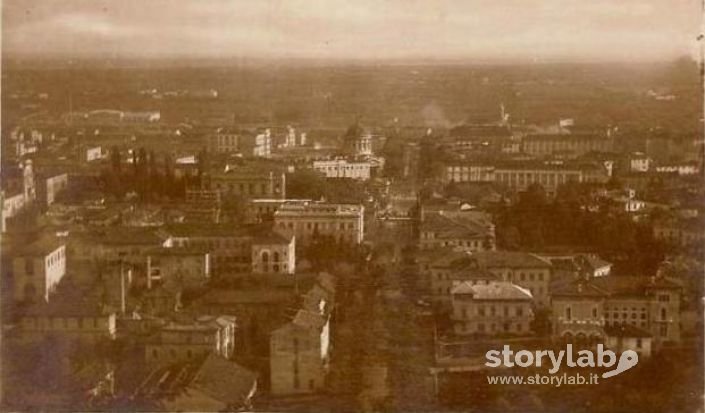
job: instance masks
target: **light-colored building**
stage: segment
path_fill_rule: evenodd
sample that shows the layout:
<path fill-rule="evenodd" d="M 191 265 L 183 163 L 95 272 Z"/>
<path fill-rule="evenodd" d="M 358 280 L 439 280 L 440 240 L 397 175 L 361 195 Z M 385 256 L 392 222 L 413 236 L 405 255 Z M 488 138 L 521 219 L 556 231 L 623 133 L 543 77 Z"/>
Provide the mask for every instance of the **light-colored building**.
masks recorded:
<path fill-rule="evenodd" d="M 448 248 L 459 248 L 471 252 L 495 250 L 495 231 L 493 223 L 476 216 L 463 216 L 440 212 L 426 214 L 420 225 L 420 235 L 419 244 L 421 249 Z"/>
<path fill-rule="evenodd" d="M 273 171 L 258 171 L 245 168 L 241 169 L 233 168 L 224 172 L 213 174 L 210 178 L 211 189 L 220 191 L 223 194 L 235 195 L 247 198 L 273 198 L 284 199 L 286 196 L 286 174 Z"/>
<path fill-rule="evenodd" d="M 86 343 L 94 343 L 104 339 L 110 340 L 116 337 L 116 312 L 92 297 L 87 297 L 77 292 L 71 292 L 67 295 L 59 296 L 47 303 L 42 301 L 30 306 L 23 315 L 19 325 L 22 340 L 36 341 L 50 335 L 71 341 L 78 341 Z"/>
<path fill-rule="evenodd" d="M 97 146 L 95 147 L 91 147 L 87 149 L 86 150 L 86 161 L 89 162 L 97 161 L 103 159 L 104 157 L 101 146 Z"/>
<path fill-rule="evenodd" d="M 531 294 L 528 290 L 506 281 L 494 281 L 484 284 L 474 284 L 467 282 L 460 282 L 451 290 L 453 310 L 451 316 L 454 326 L 454 334 L 459 335 L 487 335 L 491 336 L 504 335 L 512 335 L 519 336 L 530 335 L 530 324 L 533 318 Z"/>
<path fill-rule="evenodd" d="M 44 206 L 50 206 L 56 201 L 57 195 L 68 188 L 69 179 L 67 173 L 64 173 L 40 179 L 37 191 L 37 196 L 40 203 Z"/>
<path fill-rule="evenodd" d="M 192 320 L 181 320 L 169 321 L 157 329 L 145 344 L 145 360 L 151 364 L 171 364 L 191 361 L 206 355 L 213 354 L 228 359 L 233 357 L 235 350 L 235 333 L 237 326 L 234 316 L 201 316 Z"/>
<path fill-rule="evenodd" d="M 270 344 L 270 360 L 271 394 L 276 395 L 314 393 L 324 390 L 329 369 L 330 345 L 330 324 L 329 309 L 325 300 L 321 300 L 318 307 L 309 309 L 305 308 L 298 310 L 291 321 L 272 332 Z"/>
<path fill-rule="evenodd" d="M 610 177 L 610 170 L 606 165 L 590 164 L 582 165 L 569 163 L 525 162 L 516 162 L 495 166 L 495 182 L 506 186 L 515 191 L 524 191 L 533 184 L 540 184 L 550 196 L 555 194 L 559 186 L 568 182 L 585 183 L 606 183 Z"/>
<path fill-rule="evenodd" d="M 364 234 L 364 209 L 363 205 L 345 204 L 337 204 L 321 202 L 303 202 L 298 204 L 289 203 L 281 205 L 274 214 L 274 230 L 288 236 L 295 236 L 297 241 L 301 244 L 308 244 L 317 236 L 329 236 L 342 243 L 357 244 L 362 242 Z"/>
<path fill-rule="evenodd" d="M 12 271 L 14 287 L 14 297 L 16 301 L 29 302 L 50 301 L 50 296 L 56 289 L 57 285 L 66 274 L 66 249 L 65 245 L 49 240 L 42 240 L 21 249 L 14 254 L 12 261 Z"/>
<path fill-rule="evenodd" d="M 650 157 L 641 152 L 632 153 L 629 157 L 629 168 L 631 172 L 647 172 L 651 169 L 651 165 L 653 161 Z"/>
<path fill-rule="evenodd" d="M 494 166 L 488 165 L 477 165 L 459 164 L 457 165 L 447 165 L 445 168 L 445 173 L 443 177 L 444 183 L 448 183 L 453 182 L 457 183 L 462 182 L 490 182 L 494 181 Z"/>
<path fill-rule="evenodd" d="M 522 140 L 522 149 L 524 153 L 539 157 L 557 154 L 561 154 L 576 158 L 589 152 L 612 152 L 614 145 L 614 139 L 606 135 L 582 134 L 570 133 L 568 134 L 552 134 L 530 135 L 524 136 Z"/>
<path fill-rule="evenodd" d="M 231 227 L 220 225 L 197 225 L 181 224 L 167 226 L 160 231 L 163 241 L 162 245 L 167 248 L 182 248 L 191 249 L 195 248 L 210 252 L 211 274 L 215 277 L 222 277 L 253 272 L 264 273 L 279 273 L 288 274 L 295 270 L 295 238 L 290 235 L 275 233 L 257 226 L 247 227 Z M 268 261 L 266 267 L 264 261 L 265 257 Z M 278 255 L 275 261 L 275 251 Z"/>
<path fill-rule="evenodd" d="M 522 252 L 498 251 L 484 251 L 473 254 L 471 257 L 477 261 L 480 268 L 484 269 L 494 274 L 501 280 L 513 283 L 529 291 L 536 305 L 542 307 L 550 305 L 550 291 L 549 287 L 551 282 L 552 268 L 551 262 L 535 254 Z"/>
<path fill-rule="evenodd" d="M 0 220 L 1 228 L 2 232 L 5 232 L 7 229 L 7 224 L 8 220 L 18 215 L 24 208 L 26 204 L 25 194 L 21 192 L 10 196 L 5 196 L 4 191 L 2 194 L 2 216 Z"/>
<path fill-rule="evenodd" d="M 606 340 L 605 327 L 618 327 L 622 325 L 629 325 L 648 332 L 653 339 L 651 344 L 656 349 L 666 342 L 680 342 L 680 298 L 682 287 L 676 280 L 665 277 L 606 276 L 586 280 L 581 280 L 561 286 L 552 291 L 553 331 L 555 336 L 570 342 L 602 342 Z"/>
<path fill-rule="evenodd" d="M 208 151 L 215 153 L 236 153 L 241 151 L 241 139 L 239 131 L 227 128 L 218 128 L 214 134 L 208 136 Z"/>
<path fill-rule="evenodd" d="M 323 174 L 328 178 L 348 178 L 358 180 L 369 180 L 371 176 L 371 163 L 368 161 L 349 161 L 345 159 L 335 159 L 331 160 L 322 160 L 313 162 L 313 169 Z"/>
<path fill-rule="evenodd" d="M 269 233 L 271 234 L 257 236 L 252 245 L 252 272 L 260 274 L 294 274 L 296 269 L 295 240 L 295 236 L 286 237 L 276 233 Z"/>
<path fill-rule="evenodd" d="M 253 199 L 249 200 L 248 205 L 247 218 L 248 222 L 253 222 L 257 223 L 262 222 L 272 221 L 274 217 L 274 214 L 279 207 L 284 204 L 294 204 L 309 203 L 314 201 L 307 199 L 270 199 L 264 198 L 262 199 Z"/>

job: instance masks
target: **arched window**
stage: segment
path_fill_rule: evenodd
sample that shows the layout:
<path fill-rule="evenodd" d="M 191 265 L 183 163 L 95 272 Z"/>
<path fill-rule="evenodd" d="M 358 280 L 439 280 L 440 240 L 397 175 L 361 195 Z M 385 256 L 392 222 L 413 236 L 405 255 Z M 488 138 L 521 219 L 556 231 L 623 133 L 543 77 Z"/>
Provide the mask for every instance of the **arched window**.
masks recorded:
<path fill-rule="evenodd" d="M 265 251 L 264 250 L 261 254 L 261 259 L 264 273 L 269 271 L 269 252 Z"/>
<path fill-rule="evenodd" d="M 273 255 L 273 261 L 276 263 L 280 261 L 280 256 L 279 252 L 274 252 Z"/>

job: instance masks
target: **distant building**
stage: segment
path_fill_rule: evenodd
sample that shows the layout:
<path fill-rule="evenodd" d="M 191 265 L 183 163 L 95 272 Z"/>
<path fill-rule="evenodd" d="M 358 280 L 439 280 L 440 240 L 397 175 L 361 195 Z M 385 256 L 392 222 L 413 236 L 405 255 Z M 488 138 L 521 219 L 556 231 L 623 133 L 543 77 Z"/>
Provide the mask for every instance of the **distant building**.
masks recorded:
<path fill-rule="evenodd" d="M 235 350 L 235 333 L 237 325 L 234 316 L 203 316 L 194 319 L 186 320 L 171 320 L 159 327 L 147 340 L 145 344 L 145 358 L 148 363 L 161 365 L 192 361 L 200 357 L 212 354 L 228 359 L 233 357 Z"/>
<path fill-rule="evenodd" d="M 351 244 L 358 244 L 362 242 L 364 234 L 364 209 L 363 205 L 343 204 L 336 204 L 321 202 L 304 202 L 296 204 L 282 204 L 274 214 L 274 230 L 288 236 L 295 236 L 297 241 L 301 244 L 309 244 L 317 235 L 330 236 L 340 242 Z"/>
<path fill-rule="evenodd" d="M 52 176 L 39 178 L 38 180 L 36 189 L 38 202 L 45 208 L 53 204 L 60 193 L 68 188 L 69 182 L 68 173 L 63 173 Z"/>
<path fill-rule="evenodd" d="M 71 292 L 66 295 L 57 297 L 49 302 L 39 302 L 32 305 L 23 313 L 19 326 L 22 340 L 34 341 L 51 336 L 57 337 L 71 341 L 77 341 L 85 343 L 95 343 L 103 339 L 114 339 L 116 335 L 116 312 L 109 307 L 104 305 L 92 297 L 87 297 L 78 293 Z"/>
<path fill-rule="evenodd" d="M 683 162 L 685 163 L 669 164 L 660 164 L 655 167 L 656 172 L 661 173 L 676 173 L 680 176 L 684 176 L 695 175 L 699 173 L 701 169 L 700 165 L 696 162 Z"/>
<path fill-rule="evenodd" d="M 365 181 L 370 179 L 371 175 L 371 163 L 368 161 L 349 161 L 345 159 L 336 159 L 330 160 L 313 161 L 313 169 L 323 174 L 328 178 L 346 178 Z"/>
<path fill-rule="evenodd" d="M 486 284 L 472 284 L 468 282 L 461 282 L 454 286 L 451 292 L 453 311 L 451 317 L 456 335 L 487 335 L 491 336 L 504 335 L 514 335 L 519 336 L 530 335 L 530 324 L 533 318 L 531 293 L 527 290 L 509 282 L 492 281 Z"/>
<path fill-rule="evenodd" d="M 241 136 L 240 131 L 227 128 L 218 128 L 215 132 L 207 137 L 207 143 L 209 152 L 216 153 L 237 153 L 241 151 Z"/>
<path fill-rule="evenodd" d="M 494 274 L 501 280 L 513 283 L 529 291 L 536 305 L 542 307 L 550 306 L 550 290 L 552 270 L 552 265 L 550 261 L 532 253 L 503 251 L 485 251 L 473 254 L 471 257 L 477 261 L 480 268 L 485 269 Z"/>
<path fill-rule="evenodd" d="M 561 154 L 573 158 L 581 156 L 589 152 L 612 152 L 614 149 L 614 140 L 609 136 L 579 133 L 570 133 L 568 134 L 552 134 L 530 135 L 524 136 L 522 140 L 522 148 L 523 152 L 537 157 L 542 157 L 550 155 Z"/>
<path fill-rule="evenodd" d="M 492 182 L 505 186 L 514 191 L 520 192 L 525 190 L 533 184 L 540 184 L 550 196 L 555 194 L 558 187 L 563 184 L 570 182 L 587 182 L 606 183 L 611 175 L 611 167 L 594 163 L 580 164 L 572 162 L 556 161 L 552 162 L 534 161 L 516 161 L 484 163 L 473 164 L 469 161 L 454 160 L 445 162 L 441 178 L 444 183 L 481 182 Z"/>
<path fill-rule="evenodd" d="M 426 215 L 420 225 L 420 235 L 419 244 L 421 249 L 445 248 L 460 248 L 471 252 L 490 250 L 494 250 L 496 245 L 494 225 L 490 222 L 472 217 L 451 216 L 444 213 L 436 213 Z"/>
<path fill-rule="evenodd" d="M 571 182 L 582 183 L 606 183 L 610 177 L 609 169 L 603 165 L 591 164 L 555 163 L 531 162 L 514 162 L 495 166 L 495 183 L 502 184 L 516 191 L 524 191 L 533 184 L 538 184 L 542 186 L 548 195 L 554 195 L 560 185 Z"/>
<path fill-rule="evenodd" d="M 705 241 L 705 228 L 704 221 L 701 217 L 691 218 L 675 218 L 670 218 L 660 219 L 655 222 L 653 226 L 653 230 L 654 238 L 658 240 L 663 241 L 673 246 L 685 247 L 698 245 L 702 245 Z"/>
<path fill-rule="evenodd" d="M 677 343 L 681 340 L 680 325 L 680 298 L 682 286 L 674 280 L 664 277 L 606 276 L 585 280 L 580 280 L 562 285 L 552 291 L 553 325 L 553 334 L 557 337 L 570 342 L 598 342 L 606 340 L 605 328 L 629 325 L 648 332 L 653 339 L 653 346 L 658 347 L 667 342 Z"/>
<path fill-rule="evenodd" d="M 290 239 L 276 233 L 270 233 L 267 237 L 263 234 L 256 237 L 252 243 L 252 272 L 258 274 L 294 274 L 296 267 L 295 238 L 293 235 Z"/>
<path fill-rule="evenodd" d="M 27 302 L 50 301 L 50 295 L 55 291 L 58 284 L 66 274 L 66 249 L 65 245 L 49 240 L 42 240 L 20 249 L 13 254 L 12 265 L 12 271 L 14 287 L 14 297 L 16 301 Z"/>
<path fill-rule="evenodd" d="M 245 168 L 241 169 L 233 168 L 226 171 L 214 174 L 210 177 L 210 188 L 220 191 L 223 194 L 235 195 L 247 198 L 276 198 L 283 199 L 286 195 L 286 177 L 284 173 L 272 171 L 265 171 L 253 170 Z"/>
<path fill-rule="evenodd" d="M 160 230 L 160 234 L 163 238 L 163 246 L 169 248 L 182 248 L 191 249 L 196 248 L 211 252 L 211 272 L 214 277 L 220 277 L 253 272 L 291 274 L 295 269 L 295 237 L 283 235 L 264 230 L 260 227 L 231 227 L 219 225 L 170 225 Z"/>
<path fill-rule="evenodd" d="M 651 158 L 640 152 L 635 152 L 637 153 L 632 153 L 629 157 L 629 170 L 632 172 L 648 172 L 651 168 L 653 160 Z"/>
<path fill-rule="evenodd" d="M 207 282 L 211 275 L 211 269 L 210 254 L 202 250 L 190 249 L 164 248 L 156 248 L 146 253 L 146 272 L 148 289 L 154 285 L 168 283 L 178 285 L 183 288 L 203 286 Z"/>
<path fill-rule="evenodd" d="M 458 165 L 446 166 L 443 178 L 444 183 L 448 183 L 453 182 L 457 183 L 462 182 L 494 182 L 494 166 L 486 165 L 469 165 Z"/>
<path fill-rule="evenodd" d="M 87 149 L 86 150 L 86 162 L 91 162 L 100 160 L 104 158 L 105 156 L 102 151 L 102 147 L 101 146 L 97 146 L 95 147 L 91 147 Z"/>
<path fill-rule="evenodd" d="M 330 347 L 330 316 L 333 306 L 334 291 L 319 287 L 309 291 L 304 298 L 302 306 L 293 316 L 291 320 L 271 333 L 270 346 L 270 385 L 272 395 L 315 393 L 323 390 L 326 385 L 326 379 L 329 369 Z"/>
<path fill-rule="evenodd" d="M 220 190 L 194 189 L 187 189 L 185 192 L 184 215 L 185 222 L 206 223 L 220 223 L 221 209 L 222 203 Z"/>
<path fill-rule="evenodd" d="M 311 200 L 281 199 L 271 199 L 263 198 L 261 199 L 253 199 L 249 200 L 247 209 L 248 222 L 256 223 L 273 221 L 275 212 L 281 205 L 288 204 L 297 204 L 314 202 Z"/>

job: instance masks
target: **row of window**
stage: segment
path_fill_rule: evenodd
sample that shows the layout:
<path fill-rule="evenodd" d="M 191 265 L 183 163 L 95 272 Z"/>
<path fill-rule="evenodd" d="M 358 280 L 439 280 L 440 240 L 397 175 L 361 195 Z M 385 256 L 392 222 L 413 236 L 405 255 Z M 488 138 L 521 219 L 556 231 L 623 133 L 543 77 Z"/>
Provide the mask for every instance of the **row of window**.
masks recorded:
<path fill-rule="evenodd" d="M 480 305 L 476 307 L 476 315 L 483 317 L 493 317 L 497 316 L 500 311 L 494 306 L 488 306 Z M 523 306 L 515 306 L 512 312 L 512 308 L 508 306 L 502 306 L 501 314 L 505 317 L 509 317 L 511 312 L 518 317 L 522 317 L 526 313 Z M 469 318 L 472 312 L 469 307 L 463 307 L 462 310 L 462 318 Z"/>
<path fill-rule="evenodd" d="M 59 329 L 68 329 L 70 324 L 80 329 L 96 329 L 101 327 L 101 320 L 98 318 L 51 318 L 37 319 L 29 317 L 24 319 L 25 324 L 29 327 L 39 327 Z"/>
<path fill-rule="evenodd" d="M 352 230 L 355 228 L 355 224 L 351 222 L 346 224 L 345 223 L 323 222 L 305 222 L 307 223 L 299 222 L 294 223 L 292 222 L 284 222 L 282 221 L 277 225 L 281 228 L 296 229 L 300 229 L 304 228 L 309 231 L 324 230 L 328 229 L 335 230 L 336 228 L 340 230 L 346 230 L 344 229 Z"/>
<path fill-rule="evenodd" d="M 520 333 L 524 331 L 524 327 L 522 323 L 502 323 L 500 328 L 494 323 L 487 325 L 483 323 L 478 323 L 477 326 L 476 331 L 480 333 L 492 333 L 503 332 L 508 333 L 513 332 Z M 471 326 L 461 323 L 459 326 L 459 330 L 462 332 L 472 332 Z"/>

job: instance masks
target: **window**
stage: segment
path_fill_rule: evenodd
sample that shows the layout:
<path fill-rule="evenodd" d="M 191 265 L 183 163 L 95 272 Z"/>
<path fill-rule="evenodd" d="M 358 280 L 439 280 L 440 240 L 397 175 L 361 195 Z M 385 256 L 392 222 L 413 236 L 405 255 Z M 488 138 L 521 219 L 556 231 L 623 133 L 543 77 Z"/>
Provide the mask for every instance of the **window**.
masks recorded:
<path fill-rule="evenodd" d="M 152 358 L 154 359 L 158 359 L 159 357 L 159 353 L 157 349 L 153 349 L 152 352 Z"/>
<path fill-rule="evenodd" d="M 642 349 L 642 340 L 641 338 L 637 338 L 636 343 L 636 347 L 640 349 L 641 347 Z"/>
<path fill-rule="evenodd" d="M 666 294 L 662 294 L 658 296 L 658 301 L 661 302 L 669 302 L 670 300 L 670 296 Z"/>
<path fill-rule="evenodd" d="M 570 306 L 569 306 L 565 308 L 565 316 L 568 321 L 572 320 L 572 310 Z"/>
<path fill-rule="evenodd" d="M 659 333 L 661 337 L 666 337 L 668 334 L 668 326 L 664 324 L 665 325 L 661 325 L 659 329 Z"/>
<path fill-rule="evenodd" d="M 519 307 L 516 307 L 516 315 L 519 316 L 523 316 L 524 312 L 523 313 L 523 308 L 521 306 L 517 306 Z"/>
<path fill-rule="evenodd" d="M 667 319 L 667 313 L 666 308 L 661 308 L 660 315 L 661 313 L 661 319 L 662 321 L 666 321 Z"/>
<path fill-rule="evenodd" d="M 539 273 L 538 276 L 538 280 L 540 281 L 544 281 L 544 275 L 543 273 Z"/>
<path fill-rule="evenodd" d="M 478 309 L 478 313 L 479 315 L 484 317 L 485 315 L 485 310 L 484 306 L 479 306 Z"/>
<path fill-rule="evenodd" d="M 516 326 L 516 330 L 517 332 L 521 332 L 522 330 L 522 325 L 521 323 L 517 323 Z"/>
<path fill-rule="evenodd" d="M 479 323 L 477 326 L 478 332 L 483 333 L 485 332 L 485 327 L 484 323 Z"/>
<path fill-rule="evenodd" d="M 520 272 L 520 279 L 521 281 L 525 281 L 526 279 L 526 274 L 522 272 L 521 274 Z"/>
<path fill-rule="evenodd" d="M 596 307 L 593 307 L 592 312 L 592 316 L 595 320 L 598 316 L 598 311 Z"/>
<path fill-rule="evenodd" d="M 309 389 L 312 390 L 315 388 L 315 380 L 311 379 L 310 381 L 309 379 Z"/>

